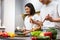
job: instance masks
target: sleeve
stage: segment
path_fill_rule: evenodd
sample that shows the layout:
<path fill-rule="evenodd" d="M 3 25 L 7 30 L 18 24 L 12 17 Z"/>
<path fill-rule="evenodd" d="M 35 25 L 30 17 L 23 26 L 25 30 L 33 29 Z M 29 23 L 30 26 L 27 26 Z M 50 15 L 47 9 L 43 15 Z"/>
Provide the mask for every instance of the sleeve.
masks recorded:
<path fill-rule="evenodd" d="M 58 3 L 58 14 L 60 18 L 60 3 Z"/>
<path fill-rule="evenodd" d="M 41 20 L 41 19 L 40 15 L 36 14 L 33 16 L 34 20 L 42 21 Z"/>

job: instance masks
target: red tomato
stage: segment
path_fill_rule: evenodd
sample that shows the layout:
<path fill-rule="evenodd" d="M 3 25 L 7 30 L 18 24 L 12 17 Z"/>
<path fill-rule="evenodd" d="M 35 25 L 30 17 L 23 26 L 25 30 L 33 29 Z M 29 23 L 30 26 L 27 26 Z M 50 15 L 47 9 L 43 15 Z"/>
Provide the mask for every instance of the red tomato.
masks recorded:
<path fill-rule="evenodd" d="M 44 36 L 49 36 L 51 40 L 52 36 L 52 33 L 50 32 L 46 32 L 45 31 Z"/>
<path fill-rule="evenodd" d="M 37 38 L 36 37 L 32 37 L 32 40 L 37 40 Z"/>
<path fill-rule="evenodd" d="M 3 32 L 2 36 L 4 37 L 8 37 L 8 33 L 7 32 Z"/>

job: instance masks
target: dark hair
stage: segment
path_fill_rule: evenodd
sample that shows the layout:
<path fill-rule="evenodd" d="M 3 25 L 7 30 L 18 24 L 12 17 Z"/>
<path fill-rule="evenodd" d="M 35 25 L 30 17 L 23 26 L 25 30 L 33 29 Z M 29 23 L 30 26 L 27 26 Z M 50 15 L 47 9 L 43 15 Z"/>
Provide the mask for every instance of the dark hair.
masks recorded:
<path fill-rule="evenodd" d="M 30 15 L 34 15 L 35 13 L 35 9 L 32 3 L 28 3 L 24 6 L 26 7 L 26 6 L 30 8 Z"/>

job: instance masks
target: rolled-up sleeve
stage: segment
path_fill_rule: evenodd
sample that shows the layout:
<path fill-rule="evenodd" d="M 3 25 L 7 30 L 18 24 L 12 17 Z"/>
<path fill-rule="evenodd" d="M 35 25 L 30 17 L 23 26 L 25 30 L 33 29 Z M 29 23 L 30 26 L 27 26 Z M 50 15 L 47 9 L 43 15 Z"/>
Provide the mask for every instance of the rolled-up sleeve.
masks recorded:
<path fill-rule="evenodd" d="M 37 15 L 34 15 L 35 20 L 42 21 L 40 15 L 36 14 Z"/>
<path fill-rule="evenodd" d="M 58 3 L 58 12 L 60 18 L 60 3 Z"/>

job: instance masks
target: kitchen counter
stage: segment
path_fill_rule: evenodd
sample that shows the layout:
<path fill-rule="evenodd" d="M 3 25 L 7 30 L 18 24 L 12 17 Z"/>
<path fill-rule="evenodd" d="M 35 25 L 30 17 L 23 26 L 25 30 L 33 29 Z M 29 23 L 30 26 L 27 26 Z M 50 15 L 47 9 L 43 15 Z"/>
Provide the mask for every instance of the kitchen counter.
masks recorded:
<path fill-rule="evenodd" d="M 31 40 L 31 37 L 25 37 L 21 36 L 23 37 L 16 37 L 10 38 L 12 37 L 5 38 L 1 38 L 0 36 L 0 40 Z M 56 40 L 60 40 L 60 39 L 56 39 Z"/>
<path fill-rule="evenodd" d="M 0 40 L 31 40 L 31 37 L 16 37 L 12 38 L 8 37 L 9 38 L 0 38 Z"/>

